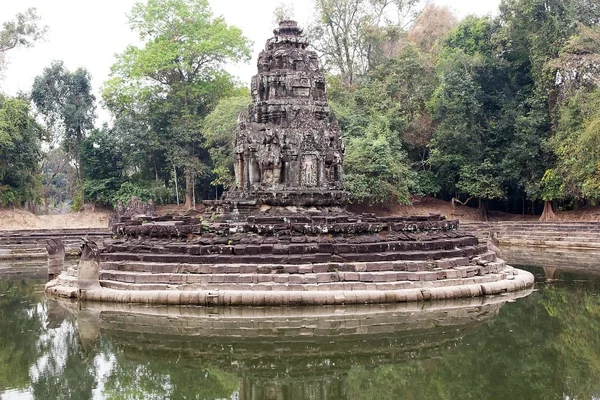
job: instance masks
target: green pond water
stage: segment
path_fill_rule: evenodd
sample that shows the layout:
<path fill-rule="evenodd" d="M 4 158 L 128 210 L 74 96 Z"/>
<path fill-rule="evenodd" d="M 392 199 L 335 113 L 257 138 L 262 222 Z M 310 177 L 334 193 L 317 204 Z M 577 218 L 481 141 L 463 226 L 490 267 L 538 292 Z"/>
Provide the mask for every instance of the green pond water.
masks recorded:
<path fill-rule="evenodd" d="M 542 268 L 530 268 L 537 276 L 536 290 L 520 297 L 502 296 L 489 300 L 425 305 L 421 313 L 415 305 L 299 310 L 208 310 L 201 308 L 143 308 L 84 306 L 47 300 L 43 292 L 44 280 L 12 274 L 0 275 L 0 399 L 238 399 L 242 400 L 327 399 L 600 399 L 600 276 L 560 273 L 547 281 Z"/>

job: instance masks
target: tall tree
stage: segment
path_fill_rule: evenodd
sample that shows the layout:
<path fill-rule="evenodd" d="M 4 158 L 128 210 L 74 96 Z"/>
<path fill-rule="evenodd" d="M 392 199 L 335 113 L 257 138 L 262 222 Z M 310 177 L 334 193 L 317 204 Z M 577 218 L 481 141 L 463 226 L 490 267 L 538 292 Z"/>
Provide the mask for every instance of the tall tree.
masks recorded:
<path fill-rule="evenodd" d="M 80 146 L 92 128 L 95 118 L 95 97 L 92 93 L 91 80 L 90 74 L 86 69 L 80 68 L 72 72 L 67 70 L 62 61 L 53 61 L 50 66 L 45 68 L 42 75 L 35 77 L 31 93 L 31 99 L 44 120 L 50 136 L 57 139 L 75 163 L 79 183 L 81 184 L 84 176 L 80 154 Z"/>
<path fill-rule="evenodd" d="M 0 30 L 0 71 L 3 70 L 6 64 L 6 53 L 10 50 L 20 47 L 31 47 L 37 41 L 41 40 L 45 35 L 47 28 L 38 25 L 40 19 L 35 8 L 29 8 L 23 13 L 18 13 L 13 20 L 7 21 L 3 23 L 2 30 Z"/>
<path fill-rule="evenodd" d="M 437 173 L 445 193 L 457 198 L 460 194 L 479 198 L 482 217 L 487 218 L 487 201 L 506 198 L 507 180 L 503 175 L 502 162 L 506 145 L 510 142 L 514 130 L 503 106 L 510 104 L 512 92 L 506 64 L 496 57 L 491 40 L 494 30 L 492 22 L 487 18 L 467 17 L 447 39 L 438 63 L 439 84 L 431 101 L 430 106 L 437 125 L 431 144 L 431 156 L 429 161 Z"/>
<path fill-rule="evenodd" d="M 318 16 L 318 20 L 310 29 L 310 35 L 312 39 L 312 45 L 321 53 L 326 67 L 339 73 L 345 83 L 352 84 L 357 76 L 363 75 L 373 67 L 381 56 L 382 44 L 393 42 L 399 38 L 408 24 L 413 21 L 420 11 L 421 0 L 315 0 L 315 6 Z"/>
<path fill-rule="evenodd" d="M 448 6 L 438 6 L 434 4 L 429 4 L 412 24 L 408 33 L 409 39 L 419 46 L 422 51 L 428 52 L 443 39 L 458 25 L 458 20 Z"/>
<path fill-rule="evenodd" d="M 28 201 L 34 203 L 39 197 L 39 182 L 37 174 L 38 164 L 40 157 L 40 149 L 41 129 L 29 111 L 29 105 L 25 100 L 17 98 L 7 98 L 0 95 L 0 206 L 12 205 L 21 206 Z"/>
<path fill-rule="evenodd" d="M 503 59 L 510 63 L 512 71 L 511 78 L 520 88 L 515 100 L 515 115 L 516 125 L 515 138 L 510 144 L 505 162 L 513 165 L 512 171 L 518 173 L 520 183 L 531 200 L 545 199 L 544 210 L 553 211 L 542 183 L 546 170 L 551 168 L 554 163 L 554 156 L 547 143 L 554 131 L 556 124 L 552 121 L 559 101 L 560 91 L 556 84 L 557 75 L 556 66 L 552 61 L 558 57 L 567 40 L 577 31 L 579 23 L 588 26 L 596 24 L 600 21 L 600 8 L 595 1 L 584 0 L 502 0 L 497 23 L 499 27 L 494 37 Z"/>
<path fill-rule="evenodd" d="M 130 27 L 138 33 L 140 39 L 143 43 L 143 47 L 129 46 L 117 59 L 111 70 L 111 76 L 105 87 L 104 96 L 107 103 L 116 114 L 127 112 L 147 115 L 153 103 L 159 110 L 160 121 L 146 119 L 157 137 L 174 171 L 183 167 L 185 178 L 185 203 L 188 208 L 192 207 L 194 175 L 209 173 L 208 153 L 204 145 L 201 130 L 203 118 L 211 112 L 221 98 L 232 89 L 232 78 L 222 70 L 225 63 L 248 60 L 250 56 L 249 43 L 238 28 L 227 25 L 222 17 L 214 17 L 207 0 L 149 0 L 136 3 L 129 16 Z"/>

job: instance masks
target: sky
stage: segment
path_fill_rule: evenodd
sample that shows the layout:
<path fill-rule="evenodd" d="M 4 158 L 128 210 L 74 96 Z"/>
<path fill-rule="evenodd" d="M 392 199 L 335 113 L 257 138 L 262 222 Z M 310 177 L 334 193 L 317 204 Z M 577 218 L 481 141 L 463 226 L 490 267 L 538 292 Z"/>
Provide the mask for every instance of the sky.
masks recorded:
<path fill-rule="evenodd" d="M 50 65 L 52 60 L 63 60 L 68 69 L 73 70 L 82 67 L 87 68 L 92 77 L 92 84 L 98 100 L 101 86 L 107 78 L 115 55 L 123 51 L 127 45 L 136 43 L 138 37 L 128 28 L 126 15 L 137 0 L 0 0 L 0 22 L 12 19 L 16 13 L 21 12 L 30 7 L 35 7 L 42 18 L 41 24 L 48 26 L 48 34 L 43 42 L 36 43 L 34 47 L 11 50 L 8 54 L 8 66 L 0 78 L 0 91 L 12 96 L 20 91 L 29 92 L 35 76 L 42 74 L 44 68 Z M 209 0 L 215 14 L 224 16 L 228 24 L 238 26 L 253 43 L 254 56 L 251 62 L 247 64 L 228 66 L 229 72 L 238 77 L 240 81 L 249 85 L 250 79 L 256 72 L 256 58 L 274 29 L 273 10 L 279 5 L 283 3 L 293 6 L 295 17 L 301 25 L 305 25 L 313 19 L 312 0 Z M 470 14 L 484 15 L 496 13 L 500 0 L 433 0 L 438 5 L 448 5 L 460 18 Z M 99 103 L 98 114 L 100 121 L 108 121 L 110 117 Z"/>

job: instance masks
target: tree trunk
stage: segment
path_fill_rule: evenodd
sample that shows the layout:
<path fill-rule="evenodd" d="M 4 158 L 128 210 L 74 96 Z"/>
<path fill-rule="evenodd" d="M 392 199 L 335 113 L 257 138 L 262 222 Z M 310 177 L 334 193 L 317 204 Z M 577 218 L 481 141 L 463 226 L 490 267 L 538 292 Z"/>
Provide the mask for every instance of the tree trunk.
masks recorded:
<path fill-rule="evenodd" d="M 488 210 L 487 203 L 485 200 L 479 199 L 479 210 L 482 221 L 487 221 L 489 220 L 488 215 Z"/>
<path fill-rule="evenodd" d="M 553 210 L 552 202 L 550 201 L 545 201 L 544 204 L 544 209 L 539 219 L 539 221 L 544 222 L 548 222 L 556 220 L 556 216 Z"/>
<path fill-rule="evenodd" d="M 186 210 L 188 210 L 192 209 L 192 201 L 193 201 L 192 197 L 193 183 L 192 185 L 191 171 L 189 167 L 185 167 L 185 206 Z"/>
<path fill-rule="evenodd" d="M 173 165 L 174 179 L 175 186 L 176 200 L 177 205 L 179 205 L 180 202 L 179 201 L 178 182 L 177 171 L 175 165 Z"/>
<path fill-rule="evenodd" d="M 48 194 L 48 190 L 46 189 L 44 189 L 44 200 L 43 198 L 44 211 L 45 215 L 48 215 L 49 213 L 49 205 Z"/>

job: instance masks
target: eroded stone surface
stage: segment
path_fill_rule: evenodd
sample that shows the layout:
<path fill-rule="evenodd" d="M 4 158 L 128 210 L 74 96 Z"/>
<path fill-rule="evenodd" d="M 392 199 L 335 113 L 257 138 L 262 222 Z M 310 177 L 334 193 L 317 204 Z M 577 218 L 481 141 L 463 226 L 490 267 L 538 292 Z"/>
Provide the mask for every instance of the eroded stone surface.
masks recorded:
<path fill-rule="evenodd" d="M 302 35 L 302 31 L 294 21 L 283 21 L 274 32 L 274 38 L 268 40 L 264 51 L 260 53 L 258 60 L 258 74 L 252 78 L 251 90 L 252 101 L 247 114 L 240 115 L 235 140 L 235 164 L 236 190 L 227 194 L 227 198 L 236 201 L 252 199 L 261 204 L 301 206 L 305 205 L 326 206 L 346 204 L 347 197 L 342 181 L 343 172 L 342 168 L 343 148 L 340 129 L 328 106 L 325 91 L 325 77 L 315 51 L 309 50 L 308 40 Z"/>

